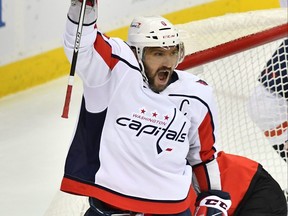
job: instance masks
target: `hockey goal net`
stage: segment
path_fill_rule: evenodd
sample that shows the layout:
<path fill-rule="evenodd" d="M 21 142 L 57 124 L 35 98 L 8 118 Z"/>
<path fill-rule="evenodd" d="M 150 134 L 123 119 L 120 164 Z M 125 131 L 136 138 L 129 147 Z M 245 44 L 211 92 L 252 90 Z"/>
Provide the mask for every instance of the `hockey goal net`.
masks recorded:
<path fill-rule="evenodd" d="M 287 99 L 278 104 L 279 106 L 275 111 L 274 115 L 268 116 L 264 113 L 263 127 L 253 119 L 253 111 L 265 108 L 266 104 L 253 103 L 253 96 L 256 92 L 257 86 L 260 86 L 258 79 L 261 72 L 272 55 L 284 39 L 288 37 L 287 14 L 287 9 L 275 9 L 271 10 L 257 11 L 233 14 L 177 25 L 180 30 L 180 35 L 183 39 L 185 46 L 187 56 L 179 68 L 186 70 L 199 76 L 215 89 L 219 114 L 219 119 L 220 127 L 218 144 L 224 151 L 245 156 L 255 160 L 261 163 L 279 183 L 284 191 L 287 187 L 287 164 L 272 146 L 274 144 L 281 144 L 283 136 L 287 138 Z M 63 215 L 76 216 L 83 215 L 88 207 L 87 198 L 79 196 L 75 196 L 64 193 L 58 192 L 44 216 L 58 216 Z M 264 128 L 271 125 L 277 127 L 277 131 L 282 131 L 282 135 L 280 141 L 275 138 L 275 136 L 269 138 L 265 134 Z M 286 119 L 286 123 L 279 125 L 279 117 Z M 287 52 L 286 59 L 281 62 L 286 64 L 286 77 L 287 75 Z M 278 84 L 284 88 L 284 84 L 282 83 Z M 285 53 L 278 53 L 278 55 L 285 55 Z"/>
<path fill-rule="evenodd" d="M 279 183 L 283 190 L 287 190 L 287 156 L 284 149 L 288 139 L 287 123 L 288 119 L 287 97 L 288 91 L 288 39 L 287 8 L 230 14 L 224 16 L 178 25 L 188 54 L 179 68 L 187 70 L 199 76 L 215 89 L 219 114 L 220 129 L 219 134 L 219 143 L 224 151 L 245 156 L 260 162 Z"/>

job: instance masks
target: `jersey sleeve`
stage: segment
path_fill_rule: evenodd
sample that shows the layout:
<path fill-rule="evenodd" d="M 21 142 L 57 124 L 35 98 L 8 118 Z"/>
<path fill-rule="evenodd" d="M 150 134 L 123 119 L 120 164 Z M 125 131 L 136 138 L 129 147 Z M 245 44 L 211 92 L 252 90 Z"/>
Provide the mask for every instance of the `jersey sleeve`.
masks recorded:
<path fill-rule="evenodd" d="M 121 56 L 122 48 L 121 46 L 127 46 L 123 41 L 110 38 L 99 32 L 96 25 L 91 25 L 87 26 L 83 26 L 81 39 L 77 59 L 76 72 L 82 80 L 84 84 L 89 87 L 99 86 L 107 81 L 111 77 L 111 72 L 118 61 L 114 56 Z M 73 57 L 75 38 L 76 40 L 77 25 L 73 23 L 68 19 L 67 21 L 65 34 L 64 35 L 64 47 L 65 53 L 69 61 L 72 62 L 72 57 Z"/>
<path fill-rule="evenodd" d="M 218 116 L 216 105 L 214 98 L 213 89 L 207 85 L 204 81 L 200 80 L 199 79 L 197 88 L 199 93 L 196 93 L 198 100 L 193 102 L 198 106 L 192 109 L 198 110 L 196 120 L 192 120 L 195 128 L 190 135 L 190 150 L 187 157 L 188 161 L 193 167 L 193 171 L 199 184 L 200 190 L 203 191 L 211 190 L 212 189 L 221 190 L 221 182 L 220 175 L 221 175 L 216 157 L 218 149 L 217 144 Z"/>

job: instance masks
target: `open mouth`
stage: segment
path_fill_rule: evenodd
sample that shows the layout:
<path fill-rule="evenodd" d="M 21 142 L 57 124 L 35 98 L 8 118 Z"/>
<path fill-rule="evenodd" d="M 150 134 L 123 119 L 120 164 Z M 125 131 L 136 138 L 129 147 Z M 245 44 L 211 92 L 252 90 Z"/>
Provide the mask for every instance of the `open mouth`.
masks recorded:
<path fill-rule="evenodd" d="M 169 75 L 169 72 L 167 71 L 162 71 L 158 72 L 157 76 L 158 74 L 158 79 L 163 82 L 165 82 L 167 79 Z"/>

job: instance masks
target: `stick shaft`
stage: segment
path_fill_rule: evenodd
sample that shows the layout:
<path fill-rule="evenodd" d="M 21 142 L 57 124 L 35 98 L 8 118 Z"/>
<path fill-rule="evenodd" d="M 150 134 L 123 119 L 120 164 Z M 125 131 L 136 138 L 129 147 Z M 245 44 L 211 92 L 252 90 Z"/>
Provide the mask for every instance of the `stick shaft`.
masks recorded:
<path fill-rule="evenodd" d="M 86 0 L 83 0 L 82 3 L 77 30 L 73 53 L 71 66 L 70 69 L 70 74 L 68 79 L 68 83 L 67 87 L 65 100 L 62 114 L 61 118 L 68 118 L 69 111 L 69 107 L 71 99 L 72 90 L 74 79 L 75 72 L 78 55 L 78 52 L 80 44 L 82 32 L 83 25 L 85 13 L 86 5 Z"/>

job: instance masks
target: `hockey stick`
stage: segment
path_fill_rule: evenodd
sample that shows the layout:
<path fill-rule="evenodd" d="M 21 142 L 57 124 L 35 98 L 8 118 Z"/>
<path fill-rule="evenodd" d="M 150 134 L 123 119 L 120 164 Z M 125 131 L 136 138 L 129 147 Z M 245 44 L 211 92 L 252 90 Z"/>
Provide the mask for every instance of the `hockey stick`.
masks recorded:
<path fill-rule="evenodd" d="M 68 83 L 66 93 L 65 101 L 63 109 L 62 118 L 68 118 L 69 108 L 71 98 L 72 90 L 74 79 L 75 70 L 77 61 L 78 53 L 82 32 L 83 25 L 85 12 L 86 6 L 86 0 L 83 0 L 82 3 L 78 24 L 76 36 L 74 47 L 74 49 L 71 66 L 70 69 L 70 74 L 68 79 Z"/>

